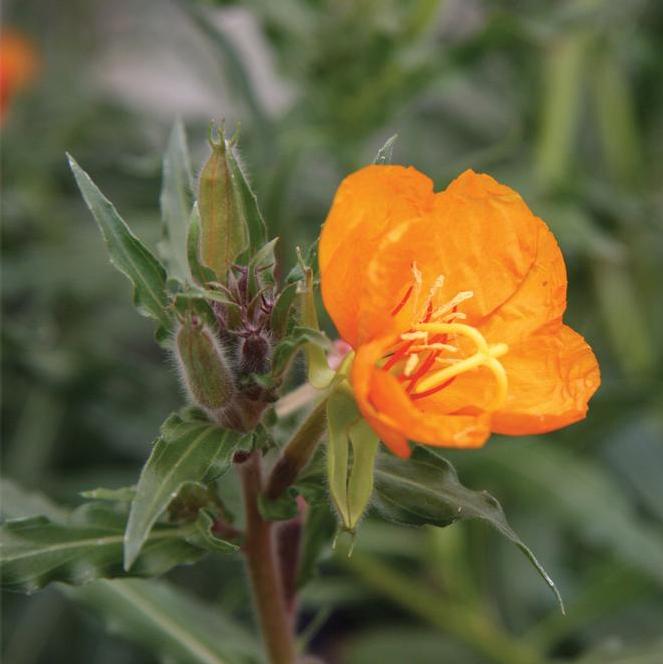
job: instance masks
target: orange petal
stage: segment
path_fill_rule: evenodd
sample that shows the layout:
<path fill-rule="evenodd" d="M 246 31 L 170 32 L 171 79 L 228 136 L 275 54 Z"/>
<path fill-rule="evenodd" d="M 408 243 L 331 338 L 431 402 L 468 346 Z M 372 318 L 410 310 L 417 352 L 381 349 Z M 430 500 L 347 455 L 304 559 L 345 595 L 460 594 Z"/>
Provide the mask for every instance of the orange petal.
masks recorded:
<path fill-rule="evenodd" d="M 384 442 L 399 456 L 405 456 L 403 442 L 407 439 L 430 445 L 461 448 L 478 447 L 484 444 L 490 434 L 490 416 L 450 415 L 423 412 L 413 404 L 398 381 L 390 374 L 376 367 L 375 363 L 396 340 L 392 337 L 383 337 L 359 348 L 353 365 L 352 380 L 356 399 L 362 413 Z"/>
<path fill-rule="evenodd" d="M 347 177 L 340 185 L 321 233 L 319 248 L 319 260 L 321 275 L 321 287 L 324 304 L 343 339 L 356 347 L 357 340 L 358 291 L 365 278 L 366 266 L 381 239 L 393 226 L 418 216 L 432 208 L 434 196 L 431 180 L 413 168 L 405 168 L 401 166 L 368 166 Z"/>
<path fill-rule="evenodd" d="M 517 193 L 487 176 L 466 171 L 443 192 L 436 195 L 434 208 L 429 214 L 394 227 L 385 234 L 370 260 L 360 298 L 360 318 L 358 338 L 360 343 L 384 333 L 394 325 L 391 313 L 401 297 L 405 284 L 412 281 L 411 266 L 414 261 L 423 276 L 422 291 L 425 295 L 440 274 L 446 278 L 438 297 L 441 302 L 448 301 L 460 291 L 473 291 L 473 297 L 463 302 L 462 309 L 468 316 L 468 323 L 475 323 L 489 315 L 513 295 L 524 280 L 534 262 L 541 223 L 530 211 Z M 412 316 L 412 311 L 405 308 L 400 316 Z"/>
<path fill-rule="evenodd" d="M 542 220 L 536 219 L 538 227 L 536 257 L 534 263 L 516 292 L 478 327 L 487 340 L 493 343 L 504 342 L 510 344 L 515 344 L 521 341 L 541 327 L 553 321 L 561 319 L 566 307 L 566 291 L 567 283 L 565 263 L 556 239 Z"/>
<path fill-rule="evenodd" d="M 511 435 L 524 435 L 542 433 L 561 428 L 584 418 L 588 408 L 588 401 L 600 385 L 600 374 L 597 361 L 591 349 L 582 336 L 565 325 L 557 325 L 553 323 L 512 348 L 500 359 L 508 375 L 509 390 L 506 404 L 501 410 L 493 414 L 493 432 Z"/>

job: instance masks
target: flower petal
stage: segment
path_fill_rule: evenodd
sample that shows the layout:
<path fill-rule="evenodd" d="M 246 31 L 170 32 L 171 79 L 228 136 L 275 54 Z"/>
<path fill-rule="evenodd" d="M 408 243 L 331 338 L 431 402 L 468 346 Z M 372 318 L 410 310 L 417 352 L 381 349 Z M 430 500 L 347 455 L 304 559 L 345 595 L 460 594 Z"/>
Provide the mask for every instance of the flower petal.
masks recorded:
<path fill-rule="evenodd" d="M 518 343 L 541 327 L 553 321 L 561 319 L 566 307 L 566 293 L 567 281 L 565 263 L 556 239 L 542 220 L 537 219 L 538 228 L 536 257 L 531 268 L 515 293 L 484 321 L 478 328 L 490 342 Z"/>
<path fill-rule="evenodd" d="M 364 168 L 349 176 L 341 183 L 321 233 L 319 248 L 319 260 L 323 301 L 342 338 L 355 347 L 357 343 L 358 290 L 364 279 L 367 264 L 384 234 L 396 225 L 419 216 L 432 208 L 434 198 L 432 181 L 412 167 L 374 165 Z"/>
<path fill-rule="evenodd" d="M 509 388 L 507 402 L 501 410 L 493 414 L 493 432 L 511 435 L 524 435 L 542 433 L 557 429 L 583 419 L 588 409 L 588 402 L 600 384 L 600 373 L 597 361 L 591 349 L 582 336 L 567 326 L 553 324 L 541 330 L 510 350 L 501 360 L 508 376 Z"/>
<path fill-rule="evenodd" d="M 396 378 L 390 374 L 376 367 L 375 363 L 395 341 L 393 336 L 380 338 L 360 347 L 353 363 L 352 380 L 356 399 L 361 412 L 385 443 L 399 456 L 409 456 L 409 449 L 405 444 L 406 438 L 429 445 L 461 448 L 478 447 L 484 444 L 490 434 L 490 415 L 448 415 L 422 411 L 413 404 Z"/>
<path fill-rule="evenodd" d="M 392 312 L 407 284 L 412 282 L 412 264 L 415 263 L 422 276 L 422 293 L 426 294 L 441 274 L 446 278 L 437 296 L 440 302 L 448 301 L 461 291 L 472 291 L 473 297 L 463 302 L 462 309 L 468 316 L 468 323 L 474 324 L 489 315 L 510 298 L 522 283 L 534 262 L 541 223 L 530 211 L 517 193 L 488 176 L 466 171 L 443 192 L 436 195 L 434 208 L 429 214 L 394 227 L 385 234 L 370 261 L 360 296 L 360 317 L 358 339 L 362 342 L 384 333 L 394 326 Z M 400 317 L 413 316 L 412 309 L 403 308 Z M 396 328 L 407 327 L 397 321 Z"/>

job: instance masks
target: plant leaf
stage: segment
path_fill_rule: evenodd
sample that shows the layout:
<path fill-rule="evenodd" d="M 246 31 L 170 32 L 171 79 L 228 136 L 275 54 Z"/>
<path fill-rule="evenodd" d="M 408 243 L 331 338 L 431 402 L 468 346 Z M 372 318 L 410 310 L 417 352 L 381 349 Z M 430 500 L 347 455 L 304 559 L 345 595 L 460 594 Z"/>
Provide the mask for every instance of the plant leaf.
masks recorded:
<path fill-rule="evenodd" d="M 62 587 L 63 592 L 70 598 L 90 608 L 104 619 L 110 631 L 141 645 L 170 662 L 181 664 L 254 664 L 260 661 L 260 654 L 254 637 L 245 631 L 243 627 L 221 613 L 218 606 L 209 606 L 168 583 L 151 580 L 101 580 L 79 588 Z"/>
<path fill-rule="evenodd" d="M 131 568 L 156 521 L 184 484 L 219 475 L 227 469 L 242 437 L 235 432 L 227 431 L 205 422 L 186 422 L 176 417 L 168 419 L 162 435 L 156 442 L 150 456 L 141 473 L 128 520 L 124 544 L 124 558 L 126 571 Z"/>
<path fill-rule="evenodd" d="M 195 531 L 186 539 L 191 543 L 201 548 L 224 553 L 229 553 L 237 551 L 240 546 L 222 539 L 213 532 L 214 520 L 210 513 L 205 509 L 201 509 L 195 522 Z"/>
<path fill-rule="evenodd" d="M 160 252 L 167 266 L 169 276 L 186 284 L 190 279 L 187 257 L 187 238 L 189 219 L 192 203 L 193 179 L 184 124 L 179 119 L 173 124 L 163 162 L 163 170 L 162 187 L 160 199 L 163 229 L 163 239 L 159 246 Z"/>
<path fill-rule="evenodd" d="M 272 375 L 279 378 L 286 370 L 290 362 L 298 351 L 304 346 L 308 348 L 318 348 L 321 358 L 325 358 L 325 350 L 329 349 L 330 343 L 325 334 L 317 330 L 305 327 L 297 326 L 292 331 L 290 335 L 277 344 L 274 350 L 272 361 Z M 334 372 L 330 369 L 328 369 L 331 375 L 329 378 L 333 378 Z"/>
<path fill-rule="evenodd" d="M 213 270 L 203 264 L 200 254 L 200 215 L 197 202 L 193 207 L 191 212 L 187 240 L 187 259 L 190 272 L 195 283 L 203 286 L 216 278 Z"/>
<path fill-rule="evenodd" d="M 17 519 L 6 522 L 0 531 L 2 546 L 0 561 L 3 588 L 30 593 L 55 580 L 77 585 L 102 577 L 126 576 L 122 564 L 123 535 L 127 519 L 107 505 L 91 502 L 74 511 L 65 522 L 59 523 L 42 516 Z M 133 576 L 151 576 L 161 574 L 178 564 L 194 562 L 204 554 L 203 550 L 183 540 L 192 527 L 180 528 L 162 526 L 152 530 L 132 571 Z"/>
<path fill-rule="evenodd" d="M 131 231 L 112 204 L 99 190 L 85 171 L 84 172 L 70 154 L 68 155 L 69 163 L 81 193 L 88 207 L 92 213 L 100 229 L 106 243 L 112 264 L 130 280 L 134 289 L 134 303 L 140 313 L 155 320 L 160 324 L 161 330 L 158 334 L 163 340 L 173 321 L 168 311 L 168 297 L 165 289 L 166 283 L 166 273 L 162 265 L 139 239 Z"/>
<path fill-rule="evenodd" d="M 563 613 L 564 605 L 555 584 L 532 552 L 509 525 L 499 502 L 486 491 L 474 491 L 462 486 L 453 465 L 436 452 L 423 447 L 416 447 L 410 459 L 405 462 L 386 452 L 379 454 L 375 469 L 375 496 L 374 505 L 384 518 L 397 523 L 409 525 L 421 525 L 428 524 L 442 527 L 447 526 L 458 520 L 476 518 L 484 520 L 518 547 L 527 557 L 554 593 Z"/>

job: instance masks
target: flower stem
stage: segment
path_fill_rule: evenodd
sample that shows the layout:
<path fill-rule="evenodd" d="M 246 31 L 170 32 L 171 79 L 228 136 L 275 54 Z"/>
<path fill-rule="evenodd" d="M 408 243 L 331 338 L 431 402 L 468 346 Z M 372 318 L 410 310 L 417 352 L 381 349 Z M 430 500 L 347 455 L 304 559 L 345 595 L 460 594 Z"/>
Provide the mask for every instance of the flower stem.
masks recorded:
<path fill-rule="evenodd" d="M 242 484 L 246 516 L 246 536 L 244 550 L 248 570 L 265 646 L 270 664 L 294 664 L 296 657 L 293 621 L 286 607 L 282 583 L 277 562 L 272 523 L 263 519 L 258 508 L 258 498 L 262 490 L 262 473 L 260 452 L 252 452 L 247 460 L 237 466 Z"/>

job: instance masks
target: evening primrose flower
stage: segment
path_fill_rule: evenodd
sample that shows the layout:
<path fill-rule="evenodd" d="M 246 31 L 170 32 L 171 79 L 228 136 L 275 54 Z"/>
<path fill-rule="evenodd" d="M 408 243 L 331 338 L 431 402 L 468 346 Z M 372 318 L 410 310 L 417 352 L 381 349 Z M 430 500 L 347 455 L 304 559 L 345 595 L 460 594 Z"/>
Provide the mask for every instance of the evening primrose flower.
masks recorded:
<path fill-rule="evenodd" d="M 566 307 L 566 269 L 558 244 L 545 223 L 533 215 L 519 195 L 487 175 L 466 171 L 441 192 L 434 192 L 431 180 L 412 167 L 368 166 L 346 178 L 339 187 L 320 238 L 319 257 L 323 302 L 340 334 L 356 351 L 350 377 L 357 406 L 372 428 L 395 454 L 406 458 L 410 453 L 408 439 L 430 445 L 463 448 L 483 446 L 492 432 L 511 435 L 527 435 L 551 431 L 585 418 L 588 401 L 600 384 L 599 366 L 586 340 L 561 321 Z"/>
<path fill-rule="evenodd" d="M 38 68 L 38 58 L 35 48 L 28 38 L 16 31 L 4 28 L 0 33 L 0 125 L 4 120 L 12 99 L 16 93 L 27 86 L 34 77 Z"/>

